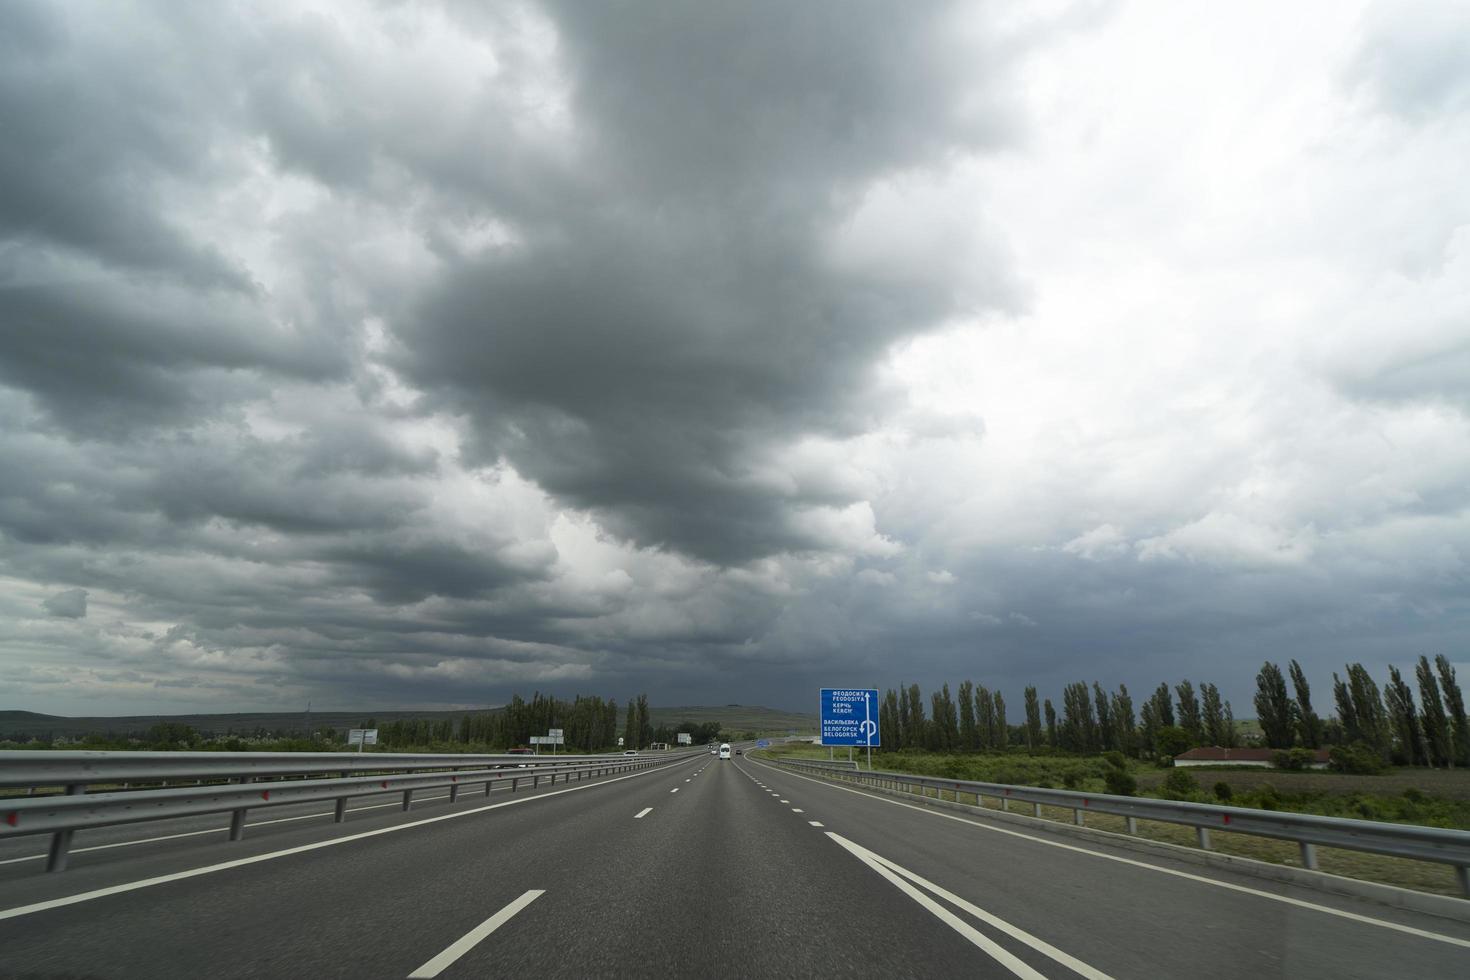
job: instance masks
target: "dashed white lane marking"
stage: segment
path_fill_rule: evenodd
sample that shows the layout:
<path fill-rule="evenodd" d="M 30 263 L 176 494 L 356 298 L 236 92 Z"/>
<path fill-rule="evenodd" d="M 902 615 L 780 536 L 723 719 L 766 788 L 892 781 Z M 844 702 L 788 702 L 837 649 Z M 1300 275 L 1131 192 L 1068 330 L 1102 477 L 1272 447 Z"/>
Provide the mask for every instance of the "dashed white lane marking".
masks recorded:
<path fill-rule="evenodd" d="M 677 787 L 670 790 L 670 793 L 676 793 L 680 790 Z"/>
<path fill-rule="evenodd" d="M 544 890 L 533 889 L 526 892 L 469 932 L 410 974 L 407 980 L 430 980 L 451 965 L 467 952 L 543 894 Z"/>
<path fill-rule="evenodd" d="M 810 826 L 820 828 L 824 827 L 824 824 L 818 821 L 808 821 Z"/>
<path fill-rule="evenodd" d="M 1049 846 L 1209 885 L 1366 924 L 1370 924 L 1402 933 L 1470 949 L 1470 941 L 1315 903 L 1285 895 L 1279 895 L 1242 885 L 1210 878 L 1129 858 L 1105 853 L 1008 829 L 993 826 L 959 816 L 886 798 L 795 773 L 787 773 L 792 776 L 833 790 L 851 793 L 882 803 L 901 807 L 920 813 L 965 824 L 973 828 L 1023 839 Z"/>
<path fill-rule="evenodd" d="M 566 788 L 523 797 L 310 843 L 186 870 L 104 887 L 59 898 L 0 910 L 0 921 L 182 880 L 188 879 L 285 857 L 372 838 L 531 802 L 542 801 L 570 793 L 605 787 L 623 781 L 660 773 L 665 767 L 660 767 Z"/>
<path fill-rule="evenodd" d="M 638 813 L 634 815 L 634 819 L 640 819 L 642 818 L 652 811 L 653 807 L 647 807 Z"/>
<path fill-rule="evenodd" d="M 780 802 L 784 804 L 788 804 L 791 802 L 790 801 L 786 799 L 782 799 L 778 802 Z"/>
<path fill-rule="evenodd" d="M 793 813 L 803 813 L 804 809 L 794 808 L 792 810 Z"/>
<path fill-rule="evenodd" d="M 836 842 L 918 902 L 1019 975 L 1039 978 L 1043 976 L 993 944 L 967 925 L 910 886 L 911 882 L 950 902 L 986 924 L 1008 935 L 1089 980 L 1112 980 L 1108 975 L 1021 929 L 885 858 L 832 832 L 826 835 Z M 1007 960 L 1019 964 L 1019 969 Z"/>

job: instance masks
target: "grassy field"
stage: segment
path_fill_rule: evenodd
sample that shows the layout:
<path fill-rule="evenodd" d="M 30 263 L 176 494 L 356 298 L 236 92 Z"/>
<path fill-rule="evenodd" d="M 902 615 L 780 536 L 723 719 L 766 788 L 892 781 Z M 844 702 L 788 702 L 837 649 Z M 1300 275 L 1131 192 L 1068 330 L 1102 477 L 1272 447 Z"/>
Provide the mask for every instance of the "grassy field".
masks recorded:
<path fill-rule="evenodd" d="M 1263 770 L 1193 770 L 1201 790 L 1191 798 L 1204 802 L 1220 802 L 1213 793 L 1216 782 L 1230 785 L 1230 805 L 1256 807 L 1268 802 L 1271 809 L 1465 829 L 1470 829 L 1470 770 L 1434 770 L 1400 769 L 1378 776 L 1355 776 L 1325 772 L 1294 773 Z M 949 778 L 1103 792 L 1102 772 L 1106 764 L 1101 758 L 1033 757 L 1022 755 L 955 755 L 920 752 L 898 752 L 874 756 L 874 768 Z M 1329 848 L 1317 849 L 1320 871 L 1442 894 L 1459 895 L 1452 867 Z M 1214 830 L 1211 850 L 1283 865 L 1301 866 L 1296 844 Z M 1137 836 L 1183 846 L 1198 847 L 1194 828 L 1140 820 Z M 1140 796 L 1155 796 L 1168 771 L 1133 762 L 1130 769 L 1138 781 Z M 790 757 L 828 759 L 827 748 L 803 744 L 775 746 L 771 753 Z M 1122 834 L 1127 829 L 1123 818 L 1089 813 L 1086 826 Z M 1069 823 L 1074 819 L 1072 810 L 1042 807 L 1042 818 Z M 999 809 L 999 800 L 988 797 L 980 804 L 989 809 Z M 979 800 L 963 792 L 958 802 L 975 805 Z M 836 758 L 845 759 L 845 752 L 837 749 Z"/>

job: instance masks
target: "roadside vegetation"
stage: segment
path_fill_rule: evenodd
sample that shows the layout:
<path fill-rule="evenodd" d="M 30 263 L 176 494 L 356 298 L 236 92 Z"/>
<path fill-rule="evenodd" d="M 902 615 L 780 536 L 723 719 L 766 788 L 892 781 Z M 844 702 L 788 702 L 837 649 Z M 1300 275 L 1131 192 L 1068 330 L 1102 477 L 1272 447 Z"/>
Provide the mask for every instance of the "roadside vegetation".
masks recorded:
<path fill-rule="evenodd" d="M 645 749 L 654 744 L 676 745 L 680 733 L 688 734 L 693 745 L 757 736 L 754 732 L 728 731 L 722 721 L 708 717 L 722 709 L 701 709 L 704 721 L 673 714 L 655 723 L 645 694 L 632 698 L 622 710 L 615 700 L 583 695 L 570 700 L 536 694 L 528 700 L 516 694 L 507 705 L 489 711 L 467 712 L 457 718 L 438 713 L 426 718 L 394 718 L 380 724 L 375 717 L 365 716 L 352 727 L 379 730 L 379 744 L 366 751 L 461 753 L 493 753 L 530 747 L 530 738 L 561 728 L 565 742 L 556 751 L 590 753 Z M 12 732 L 8 738 L 0 738 L 0 749 L 56 749 L 154 751 L 357 751 L 347 744 L 347 730 L 330 727 L 301 725 L 293 730 L 265 729 L 211 731 L 178 722 L 160 721 L 138 731 L 97 731 L 73 737 L 34 736 L 24 732 Z M 733 705 L 728 707 L 745 721 L 759 712 Z M 790 716 L 772 712 L 782 722 Z"/>

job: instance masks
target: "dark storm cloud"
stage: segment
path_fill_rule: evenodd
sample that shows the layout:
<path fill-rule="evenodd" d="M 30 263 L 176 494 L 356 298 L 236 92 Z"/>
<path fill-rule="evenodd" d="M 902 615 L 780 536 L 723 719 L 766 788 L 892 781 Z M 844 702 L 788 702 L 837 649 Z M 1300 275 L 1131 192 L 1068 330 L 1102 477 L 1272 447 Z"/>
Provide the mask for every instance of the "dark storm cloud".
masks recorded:
<path fill-rule="evenodd" d="M 883 279 L 841 266 L 830 245 L 873 181 L 1000 145 L 1011 129 L 1005 106 L 975 82 L 977 60 L 1004 64 L 1005 52 L 953 42 L 950 9 L 926 3 L 893 18 L 885 8 L 811 5 L 705 9 L 675 6 L 650 19 L 612 4 L 557 7 L 578 146 L 576 174 L 559 176 L 561 209 L 542 209 L 520 232 L 519 244 L 451 270 L 397 325 L 404 344 L 397 363 L 416 383 L 475 421 L 476 449 L 485 458 L 503 457 L 562 500 L 595 513 L 621 535 L 722 563 L 822 545 L 789 521 L 793 507 L 850 500 L 823 487 L 774 488 L 759 478 L 768 452 L 808 433 L 843 437 L 865 431 L 889 407 L 870 372 L 887 346 L 958 314 L 1015 303 L 1015 287 L 1001 262 L 973 270 L 968 296 L 942 276 Z"/>
<path fill-rule="evenodd" d="M 1259 650 L 1325 667 L 1351 653 L 1380 660 L 1397 635 L 1437 638 L 1463 609 L 1461 440 L 1437 424 L 1464 400 L 1464 219 L 1424 180 L 1438 223 L 1412 247 L 1414 273 L 1316 325 L 1335 344 L 1320 378 L 1271 373 L 1297 350 L 1288 337 L 1241 373 L 1209 338 L 1212 310 L 1260 279 L 1252 261 L 1212 238 L 1239 192 L 1210 181 L 1202 221 L 1191 166 L 1220 156 L 1188 141 L 1156 189 L 1160 149 L 1120 112 L 1105 125 L 1067 115 L 1113 109 L 1114 92 L 1077 92 L 1037 51 L 1055 33 L 1100 26 L 1110 5 L 1080 6 L 1040 24 L 963 3 L 345 4 L 328 7 L 0 3 L 0 689 L 100 706 L 347 704 L 483 703 L 533 688 L 808 706 L 818 682 L 936 685 L 971 675 L 1008 688 L 1088 678 L 1139 685 L 1186 673 L 1234 687 L 1238 714 Z M 1347 87 L 1371 94 L 1368 116 L 1429 141 L 1464 104 L 1464 79 L 1434 33 L 1394 17 L 1370 19 Z M 1140 290 L 1167 309 L 1098 317 Z M 1355 213 L 1311 170 L 1322 213 Z M 1215 131 L 1257 136 L 1251 103 Z M 1095 61 L 1138 57 L 1147 39 L 1130 41 Z M 1172 215 L 1192 230 L 1163 255 Z M 1250 341 L 1250 310 L 1222 330 Z M 934 343 L 953 364 L 908 357 Z M 1415 338 L 1389 350 L 1376 339 L 1397 329 Z M 1202 284 L 1199 310 L 1171 307 Z M 1220 262 L 1203 284 L 1190 261 Z M 1231 108 L 1238 89 L 1205 82 Z M 1263 255 L 1284 247 L 1263 225 Z"/>
<path fill-rule="evenodd" d="M 43 602 L 43 606 L 51 616 L 76 619 L 85 618 L 87 610 L 87 591 L 82 589 L 72 589 L 61 592 L 49 597 Z"/>

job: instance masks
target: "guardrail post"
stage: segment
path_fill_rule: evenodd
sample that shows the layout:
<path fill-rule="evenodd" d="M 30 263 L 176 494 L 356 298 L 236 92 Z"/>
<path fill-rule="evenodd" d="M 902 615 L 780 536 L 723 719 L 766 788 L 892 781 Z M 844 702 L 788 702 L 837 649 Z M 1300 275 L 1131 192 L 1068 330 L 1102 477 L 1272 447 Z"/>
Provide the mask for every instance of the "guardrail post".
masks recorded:
<path fill-rule="evenodd" d="M 411 789 L 407 789 L 403 791 L 402 804 L 402 810 L 406 811 L 410 809 L 413 790 Z"/>
<path fill-rule="evenodd" d="M 512 777 L 510 790 L 513 794 L 516 791 L 518 782 L 518 777 Z"/>
<path fill-rule="evenodd" d="M 485 795 L 486 797 L 490 796 L 492 790 L 493 782 L 493 778 L 487 778 L 485 785 Z"/>
<path fill-rule="evenodd" d="M 1085 826 L 1083 809 L 1077 808 L 1074 811 L 1074 823 L 1079 826 Z"/>
<path fill-rule="evenodd" d="M 1458 865 L 1455 869 L 1458 883 L 1461 891 L 1462 897 L 1470 899 L 1470 866 Z"/>
<path fill-rule="evenodd" d="M 229 838 L 230 841 L 240 841 L 243 837 L 243 833 L 247 809 L 242 808 L 232 811 Z"/>
<path fill-rule="evenodd" d="M 1001 805 L 1001 809 L 1006 812 L 1009 812 L 1009 797 L 1001 797 L 1000 800 Z"/>
<path fill-rule="evenodd" d="M 66 869 L 71 842 L 74 834 L 74 830 L 69 829 L 55 832 L 52 837 L 48 851 L 47 864 L 47 872 L 60 872 Z M 82 784 L 69 784 L 65 791 L 66 795 L 77 795 L 85 792 L 86 786 Z"/>
<path fill-rule="evenodd" d="M 1127 835 L 1137 835 L 1137 822 L 1136 818 L 1132 816 L 1125 817 Z"/>
<path fill-rule="evenodd" d="M 1034 817 L 1039 818 L 1042 816 L 1041 811 L 1041 803 L 1033 803 L 1033 813 Z"/>
<path fill-rule="evenodd" d="M 1197 834 L 1198 844 L 1201 849 L 1207 850 L 1211 849 L 1210 832 L 1208 828 L 1204 827 L 1197 827 Z"/>
<path fill-rule="evenodd" d="M 533 774 L 533 789 L 537 788 L 539 784 L 539 774 Z"/>
<path fill-rule="evenodd" d="M 66 869 L 69 849 L 74 832 L 73 830 L 56 831 L 52 836 L 48 853 L 46 869 L 49 872 L 60 872 Z"/>
<path fill-rule="evenodd" d="M 1309 870 L 1318 870 L 1318 864 L 1316 850 L 1316 845 L 1308 842 L 1300 842 L 1300 854 L 1303 867 Z"/>
<path fill-rule="evenodd" d="M 346 814 L 348 801 L 346 797 L 340 797 L 335 801 L 334 820 L 335 823 L 344 823 Z"/>

